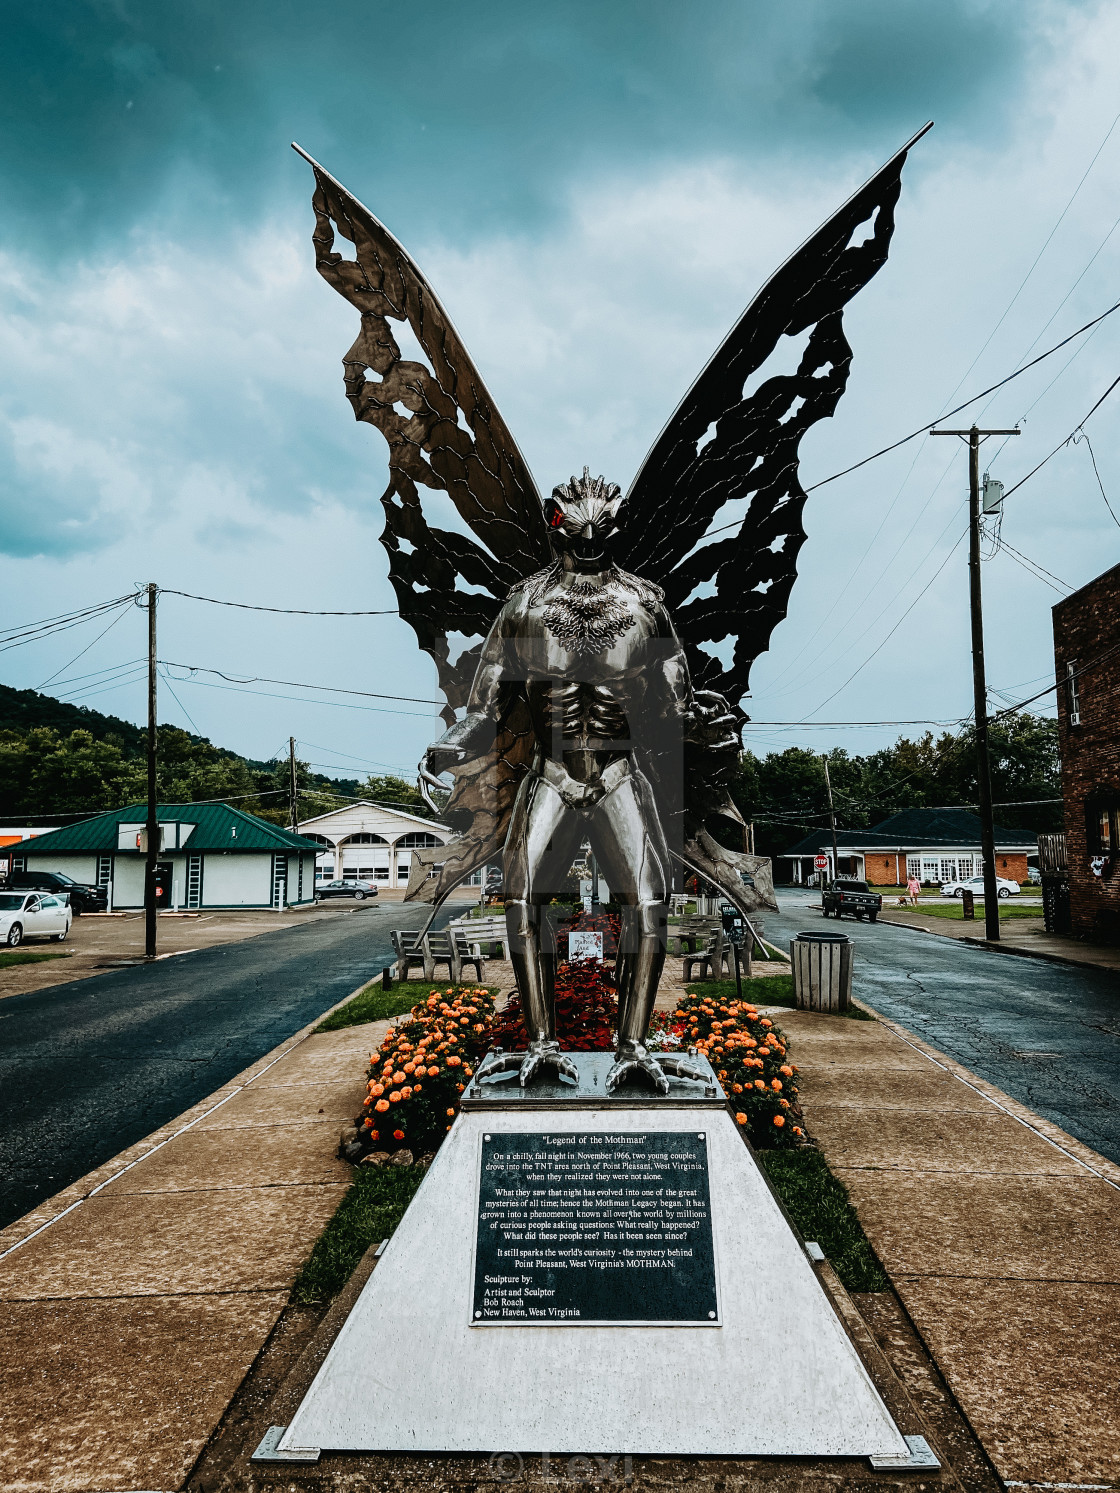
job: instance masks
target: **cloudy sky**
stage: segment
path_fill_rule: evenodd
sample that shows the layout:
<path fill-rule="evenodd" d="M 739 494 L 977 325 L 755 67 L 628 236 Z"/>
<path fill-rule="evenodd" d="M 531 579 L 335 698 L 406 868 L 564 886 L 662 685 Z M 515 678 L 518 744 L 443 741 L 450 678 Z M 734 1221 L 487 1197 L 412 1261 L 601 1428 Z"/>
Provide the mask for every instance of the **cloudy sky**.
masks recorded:
<path fill-rule="evenodd" d="M 937 123 L 908 161 L 890 261 L 845 317 L 855 357 L 847 395 L 802 444 L 802 482 L 815 483 L 1000 379 L 1120 298 L 1120 4 L 1045 0 L 588 0 L 306 4 L 65 0 L 46 8 L 6 4 L 1 96 L 5 209 L 0 230 L 0 589 L 8 628 L 125 594 L 138 582 L 261 606 L 374 610 L 393 606 L 379 535 L 386 468 L 380 435 L 353 422 L 339 376 L 357 316 L 313 271 L 309 169 L 287 146 L 295 138 L 387 222 L 436 285 L 544 490 L 586 463 L 626 486 L 658 430 L 727 329 L 779 261 L 929 117 Z M 923 439 L 811 495 L 791 613 L 754 669 L 748 741 L 759 752 L 797 743 L 865 750 L 896 737 L 896 727 L 824 723 L 962 719 L 971 707 L 965 544 L 966 455 L 956 441 Z M 990 684 L 1011 702 L 1045 686 L 1052 663 L 1049 607 L 1120 558 L 1120 533 L 1082 441 L 1063 449 L 1007 502 L 1000 549 L 984 567 Z M 237 611 L 169 595 L 160 602 L 160 658 L 235 675 L 431 698 L 435 670 L 396 617 L 329 619 Z M 434 729 L 429 705 L 351 700 L 264 682 L 242 688 L 177 667 L 160 715 L 256 758 L 278 754 L 294 733 L 304 757 L 338 774 L 412 768 Z M 1119 371 L 1120 313 L 969 413 L 991 426 L 1025 420 L 1020 438 L 985 448 L 985 463 L 1010 486 L 1073 431 Z M 133 609 L 3 654 L 0 678 L 141 720 L 144 618 Z M 1106 498 L 1120 516 L 1120 390 L 1087 425 Z"/>

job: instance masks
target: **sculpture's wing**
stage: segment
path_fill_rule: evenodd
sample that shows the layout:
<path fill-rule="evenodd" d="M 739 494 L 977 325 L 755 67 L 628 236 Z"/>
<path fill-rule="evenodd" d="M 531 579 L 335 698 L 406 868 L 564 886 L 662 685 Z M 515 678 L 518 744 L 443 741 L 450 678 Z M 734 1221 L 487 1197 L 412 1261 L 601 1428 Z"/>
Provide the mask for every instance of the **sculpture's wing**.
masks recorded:
<path fill-rule="evenodd" d="M 382 499 L 387 519 L 382 537 L 402 618 L 415 629 L 421 648 L 433 655 L 448 704 L 443 716 L 449 725 L 469 694 L 479 649 L 511 585 L 549 563 L 550 553 L 541 499 L 527 466 L 444 309 L 410 256 L 382 224 L 315 161 L 293 146 L 313 167 L 316 267 L 325 280 L 361 312 L 361 333 L 343 359 L 346 392 L 358 419 L 377 426 L 389 444 L 390 483 Z M 477 540 L 428 524 L 418 488 L 445 493 Z M 405 358 L 390 323 L 407 323 L 427 362 Z M 353 259 L 334 251 L 335 231 L 354 246 Z M 466 644 L 453 659 L 448 638 L 461 635 Z"/>
<path fill-rule="evenodd" d="M 809 426 L 834 412 L 847 380 L 852 354 L 842 327 L 843 306 L 886 262 L 906 154 L 928 124 L 792 255 L 762 289 L 696 381 L 649 453 L 626 498 L 618 559 L 625 569 L 663 586 L 696 686 L 720 692 L 735 705 L 747 690 L 751 663 L 767 646 L 775 625 L 784 618 L 804 534 L 800 515 L 806 496 L 798 479 L 798 446 Z M 764 366 L 775 352 L 792 371 L 767 378 Z M 722 659 L 705 646 L 735 640 Z"/>

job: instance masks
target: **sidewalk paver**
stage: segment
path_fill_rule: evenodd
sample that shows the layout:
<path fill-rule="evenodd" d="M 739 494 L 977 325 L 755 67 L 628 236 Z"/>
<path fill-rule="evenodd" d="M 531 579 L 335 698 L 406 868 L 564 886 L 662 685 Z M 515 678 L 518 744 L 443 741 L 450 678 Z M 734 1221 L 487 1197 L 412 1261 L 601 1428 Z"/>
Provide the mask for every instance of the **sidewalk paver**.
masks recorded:
<path fill-rule="evenodd" d="M 69 1493 L 179 1489 L 288 1301 L 292 1280 L 347 1189 L 351 1169 L 336 1158 L 340 1126 L 361 1108 L 366 1054 L 381 1040 L 387 1022 L 328 1033 L 301 1032 L 206 1100 L 0 1233 L 0 1486 L 8 1493 Z"/>
<path fill-rule="evenodd" d="M 861 1221 L 918 1331 L 1001 1477 L 1010 1483 L 1097 1484 L 1120 1481 L 1120 1415 L 1114 1393 L 1120 1354 L 1120 1168 L 891 1022 L 863 1023 L 792 1010 L 781 1015 L 799 1069 L 807 1125 L 837 1175 L 847 1184 Z"/>

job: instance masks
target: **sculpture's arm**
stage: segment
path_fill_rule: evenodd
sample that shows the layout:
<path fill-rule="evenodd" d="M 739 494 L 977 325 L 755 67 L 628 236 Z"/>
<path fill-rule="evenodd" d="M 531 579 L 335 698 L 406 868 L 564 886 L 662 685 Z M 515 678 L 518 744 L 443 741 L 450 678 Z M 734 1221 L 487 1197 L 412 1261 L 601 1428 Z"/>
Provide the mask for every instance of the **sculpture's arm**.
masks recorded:
<path fill-rule="evenodd" d="M 493 624 L 482 651 L 464 717 L 452 725 L 439 740 L 430 746 L 421 765 L 421 775 L 434 777 L 452 766 L 485 754 L 493 747 L 498 727 L 500 690 L 506 676 L 507 638 L 511 605 L 507 602 Z"/>
<path fill-rule="evenodd" d="M 658 620 L 658 644 L 662 650 L 651 683 L 656 699 L 649 700 L 661 721 L 671 729 L 673 721 L 679 721 L 683 739 L 688 744 L 718 751 L 739 750 L 739 740 L 734 717 L 725 698 L 714 691 L 694 690 L 684 650 L 678 638 L 668 612 L 662 608 Z"/>

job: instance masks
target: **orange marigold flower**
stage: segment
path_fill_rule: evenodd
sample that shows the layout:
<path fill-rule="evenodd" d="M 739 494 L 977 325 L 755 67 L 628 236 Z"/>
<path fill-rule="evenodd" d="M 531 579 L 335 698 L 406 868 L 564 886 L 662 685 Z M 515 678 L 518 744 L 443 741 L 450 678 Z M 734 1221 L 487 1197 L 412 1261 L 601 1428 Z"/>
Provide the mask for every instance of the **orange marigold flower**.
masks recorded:
<path fill-rule="evenodd" d="M 754 1087 L 760 1090 L 764 1090 L 766 1086 L 763 1080 L 757 1078 L 754 1082 Z"/>
<path fill-rule="evenodd" d="M 460 1083 L 456 1085 L 457 1091 L 461 1093 L 464 1091 L 464 1085 Z"/>
<path fill-rule="evenodd" d="M 405 1086 L 401 1091 L 401 1098 L 406 1101 L 412 1097 L 413 1090 L 411 1086 Z"/>
<path fill-rule="evenodd" d="M 739 1083 L 732 1084 L 733 1092 L 738 1093 L 743 1093 L 743 1085 Z"/>
<path fill-rule="evenodd" d="M 779 1128 L 785 1125 L 785 1118 L 781 1115 L 775 1115 L 773 1118 L 773 1124 Z"/>
<path fill-rule="evenodd" d="M 415 1072 L 415 1063 L 410 1061 L 404 1065 L 404 1071 L 407 1075 Z"/>
<path fill-rule="evenodd" d="M 375 1105 L 376 1112 L 386 1112 L 390 1107 L 389 1101 L 383 1098 L 377 1101 Z"/>
<path fill-rule="evenodd" d="M 782 1081 L 776 1077 L 771 1080 L 771 1087 L 776 1093 L 782 1089 Z"/>
<path fill-rule="evenodd" d="M 449 1117 L 454 1117 L 455 1111 L 454 1109 L 449 1107 L 446 1111 L 446 1115 Z"/>
<path fill-rule="evenodd" d="M 393 1132 L 394 1139 L 399 1140 L 403 1140 L 405 1137 L 405 1131 L 398 1129 Z"/>
<path fill-rule="evenodd" d="M 384 1092 L 384 1085 L 378 1082 L 374 1082 L 371 1086 L 371 1092 L 374 1097 L 380 1097 Z"/>
<path fill-rule="evenodd" d="M 389 1093 L 389 1099 L 390 1103 L 398 1103 L 401 1099 L 401 1092 L 397 1090 L 394 1090 Z"/>
<path fill-rule="evenodd" d="M 368 1130 L 372 1129 L 373 1122 L 372 1119 L 367 1118 L 364 1124 L 364 1128 Z"/>
<path fill-rule="evenodd" d="M 772 1028 L 772 1022 L 766 1017 L 762 1018 L 760 1023 L 763 1027 L 768 1028 Z"/>
<path fill-rule="evenodd" d="M 784 1075 L 791 1078 L 794 1070 L 788 1065 L 782 1065 L 779 1070 Z"/>
<path fill-rule="evenodd" d="M 782 1107 L 786 1109 L 790 1108 L 789 1101 L 784 1098 L 780 1098 L 779 1102 Z"/>
<path fill-rule="evenodd" d="M 448 1066 L 454 1067 L 461 1064 L 462 1060 L 458 1055 L 450 1055 L 447 1059 Z"/>
<path fill-rule="evenodd" d="M 744 1113 L 740 1112 L 735 1115 L 736 1123 L 742 1126 L 748 1124 L 748 1116 Z"/>
<path fill-rule="evenodd" d="M 758 1048 L 758 1056 L 765 1057 L 770 1055 L 770 1049 L 766 1046 L 762 1046 Z"/>
<path fill-rule="evenodd" d="M 398 1071 L 393 1074 L 393 1082 L 396 1084 L 401 1084 L 405 1082 L 405 1075 L 403 1071 Z"/>
<path fill-rule="evenodd" d="M 799 1136 L 803 1133 L 801 1127 L 795 1126 L 792 1129 L 792 1133 Z"/>
<path fill-rule="evenodd" d="M 371 1129 L 370 1132 L 370 1139 L 376 1142 L 379 1138 L 379 1132 Z M 371 1120 L 367 1125 L 368 1129 L 372 1124 Z"/>
<path fill-rule="evenodd" d="M 434 1065 L 428 1066 L 428 1076 L 433 1077 L 438 1076 L 439 1068 Z"/>

